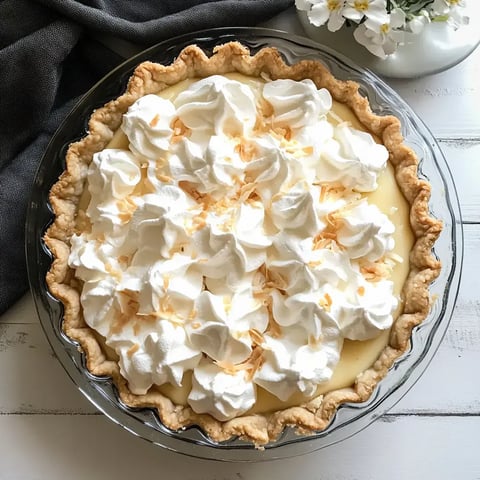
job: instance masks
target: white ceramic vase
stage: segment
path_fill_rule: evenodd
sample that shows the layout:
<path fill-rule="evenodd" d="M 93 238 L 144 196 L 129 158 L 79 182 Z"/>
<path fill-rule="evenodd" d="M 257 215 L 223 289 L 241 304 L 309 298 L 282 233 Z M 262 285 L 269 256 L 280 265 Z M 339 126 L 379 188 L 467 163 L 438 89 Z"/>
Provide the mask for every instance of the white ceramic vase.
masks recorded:
<path fill-rule="evenodd" d="M 396 52 L 385 59 L 381 59 L 373 55 L 353 38 L 353 28 L 343 27 L 335 33 L 329 32 L 326 26 L 316 27 L 309 22 L 306 12 L 297 10 L 298 17 L 308 37 L 321 44 L 331 48 L 350 58 L 362 67 L 368 68 L 381 76 L 396 78 L 414 78 L 440 72 L 457 64 L 467 57 L 480 44 L 480 0 L 471 0 L 471 7 L 467 7 L 467 13 L 470 17 L 470 23 L 457 29 L 444 22 L 433 22 L 425 26 L 421 34 L 415 35 L 410 33 L 406 34 L 406 43 L 399 46 Z"/>

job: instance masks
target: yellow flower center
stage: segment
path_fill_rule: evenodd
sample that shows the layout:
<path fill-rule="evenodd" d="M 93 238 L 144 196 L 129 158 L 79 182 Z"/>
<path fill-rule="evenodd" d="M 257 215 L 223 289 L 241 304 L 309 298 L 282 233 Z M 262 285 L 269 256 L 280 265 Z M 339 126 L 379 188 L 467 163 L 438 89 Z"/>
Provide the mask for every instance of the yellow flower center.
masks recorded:
<path fill-rule="evenodd" d="M 339 7 L 339 0 L 328 0 L 327 3 L 328 9 L 331 11 L 333 11 Z"/>
<path fill-rule="evenodd" d="M 458 5 L 460 2 L 460 0 L 448 0 L 448 2 L 451 6 L 456 5 Z"/>
<path fill-rule="evenodd" d="M 389 24 L 385 23 L 380 27 L 380 31 L 385 34 L 389 32 L 390 28 Z"/>
<path fill-rule="evenodd" d="M 368 10 L 369 4 L 368 0 L 355 0 L 354 4 L 354 8 L 358 11 L 363 12 L 367 10 Z"/>

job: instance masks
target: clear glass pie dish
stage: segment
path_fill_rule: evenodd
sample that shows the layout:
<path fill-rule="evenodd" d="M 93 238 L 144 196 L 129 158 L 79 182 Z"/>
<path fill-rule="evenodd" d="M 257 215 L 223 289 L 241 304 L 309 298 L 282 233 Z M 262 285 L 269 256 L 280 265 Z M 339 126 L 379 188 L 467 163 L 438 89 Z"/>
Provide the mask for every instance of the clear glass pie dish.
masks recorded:
<path fill-rule="evenodd" d="M 419 377 L 433 356 L 445 332 L 454 307 L 460 279 L 463 244 L 459 207 L 454 185 L 443 155 L 429 131 L 399 96 L 374 75 L 332 52 L 309 41 L 271 30 L 235 28 L 199 32 L 163 42 L 137 55 L 114 70 L 88 92 L 69 115 L 50 142 L 37 173 L 27 217 L 26 232 L 26 250 L 30 283 L 40 320 L 51 346 L 70 377 L 86 397 L 112 420 L 131 432 L 162 447 L 193 456 L 229 461 L 246 461 L 267 460 L 304 454 L 340 441 L 358 432 L 394 405 Z M 401 120 L 406 144 L 414 149 L 420 161 L 419 175 L 432 184 L 431 214 L 444 222 L 444 228 L 433 253 L 441 260 L 443 268 L 439 278 L 431 285 L 431 295 L 436 299 L 430 313 L 423 323 L 413 331 L 410 350 L 397 360 L 385 378 L 381 381 L 368 401 L 360 404 L 343 404 L 327 428 L 312 435 L 299 435 L 289 428 L 285 429 L 278 439 L 259 450 L 251 444 L 235 439 L 219 443 L 213 441 L 197 427 L 173 431 L 164 426 L 153 409 L 133 409 L 121 403 L 111 378 L 96 377 L 87 370 L 84 354 L 78 349 L 78 345 L 64 334 L 62 328 L 63 309 L 61 303 L 50 294 L 46 286 L 45 277 L 53 258 L 41 239 L 54 216 L 48 201 L 49 190 L 65 167 L 64 158 L 69 144 L 85 135 L 87 128 L 87 121 L 92 111 L 119 95 L 123 90 L 135 66 L 146 60 L 169 64 L 184 46 L 195 43 L 209 54 L 215 46 L 235 39 L 247 46 L 253 53 L 266 46 L 276 47 L 290 64 L 302 59 L 313 59 L 322 61 L 337 78 L 354 80 L 360 84 L 362 94 L 367 96 L 375 113 L 382 115 L 393 114 Z"/>

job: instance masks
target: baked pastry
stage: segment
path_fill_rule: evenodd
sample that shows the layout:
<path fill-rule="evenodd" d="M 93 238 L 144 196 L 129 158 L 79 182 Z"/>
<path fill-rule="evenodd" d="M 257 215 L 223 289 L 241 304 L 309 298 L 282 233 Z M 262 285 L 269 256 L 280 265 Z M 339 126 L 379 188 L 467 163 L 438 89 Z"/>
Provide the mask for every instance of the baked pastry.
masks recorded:
<path fill-rule="evenodd" d="M 308 60 L 288 66 L 275 49 L 266 48 L 253 55 L 238 42 L 217 46 L 211 58 L 195 45 L 185 48 L 170 66 L 146 62 L 137 67 L 124 94 L 91 114 L 88 136 L 68 147 L 66 170 L 51 190 L 50 200 L 56 217 L 44 238 L 55 259 L 46 279 L 51 293 L 64 304 L 63 331 L 85 351 L 87 367 L 93 375 L 112 376 L 122 402 L 132 407 L 153 407 L 165 425 L 174 430 L 197 424 L 216 442 L 238 436 L 260 446 L 274 440 L 287 424 L 312 433 L 326 428 L 341 403 L 365 401 L 396 359 L 407 350 L 412 329 L 427 316 L 430 306 L 429 286 L 441 268 L 431 251 L 442 224 L 428 214 L 429 184 L 417 176 L 417 157 L 403 142 L 400 123 L 395 117 L 374 115 L 354 82 L 336 80 L 320 62 Z"/>

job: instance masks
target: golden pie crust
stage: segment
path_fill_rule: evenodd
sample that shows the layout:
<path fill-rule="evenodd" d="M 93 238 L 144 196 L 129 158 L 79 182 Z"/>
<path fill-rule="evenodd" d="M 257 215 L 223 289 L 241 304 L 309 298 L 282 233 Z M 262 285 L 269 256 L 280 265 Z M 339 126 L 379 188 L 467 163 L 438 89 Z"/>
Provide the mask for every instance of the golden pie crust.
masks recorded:
<path fill-rule="evenodd" d="M 89 121 L 89 132 L 85 138 L 70 145 L 66 157 L 67 168 L 50 191 L 50 201 L 56 218 L 44 236 L 46 244 L 53 254 L 54 260 L 46 278 L 50 292 L 64 304 L 63 328 L 66 335 L 77 342 L 85 354 L 88 371 L 95 375 L 112 377 L 122 403 L 132 407 L 150 407 L 156 409 L 161 420 L 166 426 L 174 430 L 193 425 L 199 426 L 215 441 L 224 441 L 236 436 L 260 446 L 275 440 L 286 426 L 295 426 L 299 433 L 311 433 L 326 429 L 340 404 L 347 402 L 354 403 L 366 401 L 379 381 L 385 376 L 395 360 L 408 349 L 412 329 L 423 321 L 430 310 L 431 300 L 428 287 L 440 272 L 440 262 L 432 254 L 432 248 L 442 229 L 442 223 L 430 216 L 428 206 L 431 186 L 417 175 L 418 161 L 414 152 L 403 144 L 400 121 L 393 116 L 378 116 L 371 111 L 368 100 L 359 93 L 359 85 L 355 82 L 337 80 L 322 63 L 311 60 L 304 60 L 288 66 L 275 48 L 265 48 L 252 56 L 247 48 L 236 41 L 216 47 L 209 58 L 198 46 L 187 46 L 169 66 L 146 62 L 138 66 L 129 81 L 125 93 L 94 112 Z M 394 168 L 396 180 L 410 207 L 410 222 L 415 241 L 410 254 L 410 271 L 403 288 L 403 310 L 392 326 L 388 344 L 373 365 L 357 377 L 353 385 L 321 395 L 301 405 L 266 414 L 244 415 L 222 423 L 207 414 L 197 414 L 189 406 L 177 405 L 153 387 L 144 395 L 131 394 L 115 359 L 107 352 L 98 336 L 84 321 L 80 301 L 81 284 L 68 264 L 70 238 L 78 229 L 79 202 L 83 192 L 88 167 L 95 153 L 105 148 L 121 125 L 123 115 L 136 100 L 145 95 L 158 92 L 187 78 L 200 78 L 215 74 L 224 74 L 235 72 L 254 77 L 267 76 L 271 79 L 288 78 L 295 80 L 312 79 L 318 88 L 327 88 L 334 99 L 350 108 L 362 125 L 384 144 L 390 153 L 389 161 Z"/>

